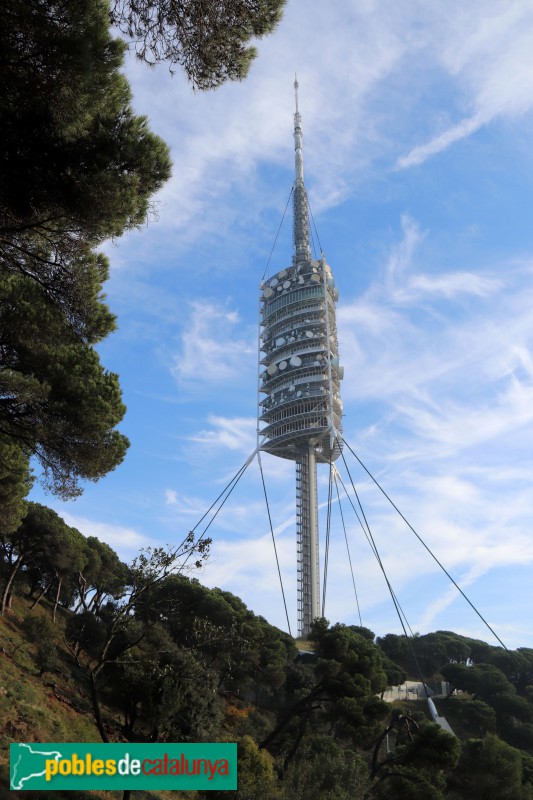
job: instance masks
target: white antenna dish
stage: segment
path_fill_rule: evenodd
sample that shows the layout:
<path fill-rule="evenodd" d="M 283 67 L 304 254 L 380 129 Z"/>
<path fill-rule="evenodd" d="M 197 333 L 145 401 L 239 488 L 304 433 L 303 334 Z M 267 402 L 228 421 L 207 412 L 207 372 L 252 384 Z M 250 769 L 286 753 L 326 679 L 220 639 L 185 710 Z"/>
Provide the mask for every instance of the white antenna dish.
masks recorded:
<path fill-rule="evenodd" d="M 276 364 L 272 364 L 267 367 L 267 373 L 271 376 L 275 374 L 277 372 L 278 368 Z"/>
<path fill-rule="evenodd" d="M 288 270 L 284 269 L 278 273 L 278 277 L 281 279 L 285 278 L 287 275 L 287 271 Z"/>
<path fill-rule="evenodd" d="M 272 297 L 273 293 L 272 289 L 270 287 L 266 287 L 264 291 L 264 297 L 266 298 L 268 298 Z"/>
<path fill-rule="evenodd" d="M 284 345 L 285 343 L 285 338 L 281 337 L 276 340 L 276 347 L 280 347 Z"/>
<path fill-rule="evenodd" d="M 279 282 L 277 278 L 273 278 L 270 285 L 273 287 L 275 287 L 277 286 Z"/>
<path fill-rule="evenodd" d="M 306 337 L 310 339 L 314 337 L 314 333 L 311 331 L 307 330 L 306 333 Z"/>
<path fill-rule="evenodd" d="M 287 366 L 287 361 L 281 361 L 279 364 L 279 369 L 281 370 L 285 370 Z"/>
<path fill-rule="evenodd" d="M 318 274 L 312 274 L 311 276 L 311 280 L 316 283 L 320 282 L 321 278 L 322 277 Z"/>
<path fill-rule="evenodd" d="M 301 365 L 302 361 L 300 357 L 296 355 L 295 355 L 291 357 L 290 362 L 291 366 L 296 367 L 302 366 Z"/>
<path fill-rule="evenodd" d="M 283 288 L 286 289 L 290 288 L 291 283 L 290 280 L 286 280 L 283 284 Z"/>

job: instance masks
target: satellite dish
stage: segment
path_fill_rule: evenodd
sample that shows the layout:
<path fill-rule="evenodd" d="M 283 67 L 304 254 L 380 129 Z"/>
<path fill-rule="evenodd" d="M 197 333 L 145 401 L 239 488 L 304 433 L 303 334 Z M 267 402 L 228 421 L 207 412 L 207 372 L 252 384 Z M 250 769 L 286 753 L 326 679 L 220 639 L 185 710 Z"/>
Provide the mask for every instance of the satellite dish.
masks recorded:
<path fill-rule="evenodd" d="M 287 361 L 281 361 L 279 364 L 279 369 L 282 370 L 286 369 L 287 365 Z"/>
<path fill-rule="evenodd" d="M 281 279 L 285 278 L 287 275 L 287 271 L 288 270 L 284 269 L 278 273 L 278 277 Z"/>
<path fill-rule="evenodd" d="M 296 393 L 298 398 L 302 396 L 302 392 L 301 391 L 297 391 L 297 393 Z"/>
<path fill-rule="evenodd" d="M 323 356 L 321 354 L 317 354 L 317 360 L 320 360 L 318 361 L 322 360 Z"/>
<path fill-rule="evenodd" d="M 283 288 L 286 289 L 290 288 L 291 283 L 290 280 L 286 280 L 283 284 Z"/>
<path fill-rule="evenodd" d="M 264 291 L 264 297 L 266 298 L 270 298 L 273 294 L 273 292 L 271 288 L 270 287 L 266 287 Z"/>
<path fill-rule="evenodd" d="M 279 281 L 278 280 L 277 278 L 273 278 L 270 285 L 273 287 L 275 287 L 277 286 Z"/>
<path fill-rule="evenodd" d="M 292 385 L 289 387 L 289 391 L 292 391 L 290 392 L 294 391 L 295 387 L 296 386 Z"/>
<path fill-rule="evenodd" d="M 312 268 L 312 272 L 315 273 L 317 273 L 317 268 L 313 266 Z"/>
<path fill-rule="evenodd" d="M 272 376 L 273 375 L 277 372 L 278 368 L 276 364 L 272 364 L 267 367 L 267 371 L 268 375 Z"/>
<path fill-rule="evenodd" d="M 290 362 L 291 366 L 296 367 L 302 366 L 301 365 L 302 361 L 300 357 L 296 355 L 295 355 L 290 358 Z"/>
<path fill-rule="evenodd" d="M 281 337 L 276 340 L 276 347 L 280 347 L 284 345 L 285 343 L 285 339 L 282 337 Z"/>
<path fill-rule="evenodd" d="M 278 292 L 281 291 L 282 291 L 283 287 L 283 286 L 284 285 L 280 284 L 276 287 Z"/>
<path fill-rule="evenodd" d="M 319 274 L 312 274 L 311 276 L 311 280 L 316 283 L 320 282 L 321 278 Z"/>
<path fill-rule="evenodd" d="M 304 284 L 304 280 L 303 276 L 300 275 L 298 279 L 299 284 Z"/>
<path fill-rule="evenodd" d="M 306 333 L 306 337 L 310 339 L 314 337 L 314 335 L 312 331 L 307 330 Z"/>

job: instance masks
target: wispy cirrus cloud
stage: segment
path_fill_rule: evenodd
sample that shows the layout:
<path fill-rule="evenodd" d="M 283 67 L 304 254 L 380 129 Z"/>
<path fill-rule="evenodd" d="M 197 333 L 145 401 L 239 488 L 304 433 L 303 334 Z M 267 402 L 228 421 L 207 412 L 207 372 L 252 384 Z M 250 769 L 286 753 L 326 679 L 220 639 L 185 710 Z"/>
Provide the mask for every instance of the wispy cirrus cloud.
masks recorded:
<path fill-rule="evenodd" d="M 257 419 L 248 417 L 226 417 L 209 413 L 207 421 L 210 426 L 187 438 L 192 442 L 207 448 L 220 447 L 240 451 L 244 454 L 250 455 L 256 449 L 257 433 Z"/>
<path fill-rule="evenodd" d="M 457 3 L 435 4 L 425 9 L 423 26 L 427 37 L 427 45 L 433 48 L 435 62 L 443 69 L 453 83 L 456 92 L 461 98 L 461 105 L 468 110 L 458 122 L 453 122 L 422 144 L 416 145 L 397 161 L 397 169 L 404 169 L 418 165 L 498 118 L 515 118 L 533 110 L 533 52 L 531 46 L 531 32 L 533 28 L 533 10 L 529 5 L 516 0 L 503 5 L 495 2 L 483 3 L 476 2 L 461 6 Z M 426 50 L 428 61 L 433 59 Z"/>
<path fill-rule="evenodd" d="M 197 300 L 190 303 L 190 312 L 182 331 L 180 348 L 174 359 L 171 369 L 172 374 L 182 386 L 204 386 L 208 384 L 228 384 L 253 367 L 256 353 L 256 332 L 249 331 L 249 338 L 244 338 L 238 312 L 215 302 Z"/>

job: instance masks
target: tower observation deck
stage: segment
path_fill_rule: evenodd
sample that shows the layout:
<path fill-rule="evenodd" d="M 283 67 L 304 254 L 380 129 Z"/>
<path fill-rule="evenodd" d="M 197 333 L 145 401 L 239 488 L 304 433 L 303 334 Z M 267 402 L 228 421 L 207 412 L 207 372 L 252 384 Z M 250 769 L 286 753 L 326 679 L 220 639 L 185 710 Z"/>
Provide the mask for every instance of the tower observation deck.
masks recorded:
<path fill-rule="evenodd" d="M 339 387 L 344 372 L 339 362 L 335 307 L 338 296 L 331 269 L 322 253 L 320 259 L 311 258 L 308 203 L 304 182 L 301 119 L 298 109 L 298 84 L 295 80 L 296 112 L 294 116 L 295 176 L 293 195 L 293 234 L 294 252 L 291 264 L 262 282 L 260 289 L 260 319 L 259 430 L 261 450 L 296 462 L 296 500 L 298 580 L 298 626 L 301 637 L 308 635 L 313 620 L 320 616 L 317 478 L 317 462 L 330 463 L 340 455 L 340 442 L 342 407 Z"/>

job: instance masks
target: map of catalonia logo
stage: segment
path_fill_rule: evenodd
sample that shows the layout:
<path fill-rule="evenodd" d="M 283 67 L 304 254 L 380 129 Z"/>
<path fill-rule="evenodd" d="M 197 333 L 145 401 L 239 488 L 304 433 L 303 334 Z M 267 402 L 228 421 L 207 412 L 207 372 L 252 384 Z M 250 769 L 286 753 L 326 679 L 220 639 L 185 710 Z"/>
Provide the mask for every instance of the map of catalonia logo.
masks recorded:
<path fill-rule="evenodd" d="M 208 790 L 235 790 L 237 786 L 237 747 L 236 743 L 152 744 L 52 743 L 16 743 L 10 745 L 10 790 L 107 790 L 120 789 L 185 790 L 189 789 Z"/>

